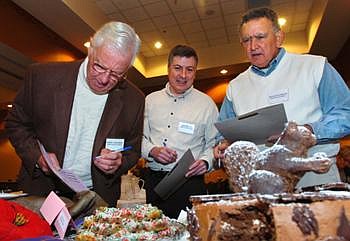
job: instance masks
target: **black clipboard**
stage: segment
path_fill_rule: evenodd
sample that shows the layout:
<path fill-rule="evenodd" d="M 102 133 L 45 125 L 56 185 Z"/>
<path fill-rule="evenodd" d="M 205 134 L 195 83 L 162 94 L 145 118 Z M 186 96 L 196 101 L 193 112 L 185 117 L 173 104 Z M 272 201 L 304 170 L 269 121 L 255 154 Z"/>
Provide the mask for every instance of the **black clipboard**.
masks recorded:
<path fill-rule="evenodd" d="M 190 149 L 188 149 L 178 161 L 174 167 L 157 185 L 154 189 L 155 192 L 164 200 L 168 199 L 174 192 L 184 184 L 185 184 L 188 179 L 185 176 L 190 166 L 195 160 L 192 153 Z"/>

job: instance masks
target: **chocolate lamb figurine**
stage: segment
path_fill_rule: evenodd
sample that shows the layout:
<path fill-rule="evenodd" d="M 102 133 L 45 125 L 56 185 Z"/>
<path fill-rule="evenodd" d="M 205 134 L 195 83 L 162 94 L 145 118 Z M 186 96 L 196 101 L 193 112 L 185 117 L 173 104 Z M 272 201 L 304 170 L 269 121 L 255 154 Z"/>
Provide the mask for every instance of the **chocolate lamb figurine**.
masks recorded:
<path fill-rule="evenodd" d="M 272 147 L 260 152 L 258 148 L 254 143 L 246 141 L 239 141 L 235 142 L 225 150 L 224 166 L 229 178 L 231 189 L 235 192 L 262 193 L 267 194 L 289 192 L 294 192 L 295 186 L 306 171 L 313 171 L 317 173 L 324 173 L 328 171 L 333 162 L 327 157 L 325 153 L 316 153 L 311 157 L 306 157 L 308 149 L 317 143 L 315 137 L 307 128 L 300 126 L 293 122 L 289 122 L 277 141 Z"/>

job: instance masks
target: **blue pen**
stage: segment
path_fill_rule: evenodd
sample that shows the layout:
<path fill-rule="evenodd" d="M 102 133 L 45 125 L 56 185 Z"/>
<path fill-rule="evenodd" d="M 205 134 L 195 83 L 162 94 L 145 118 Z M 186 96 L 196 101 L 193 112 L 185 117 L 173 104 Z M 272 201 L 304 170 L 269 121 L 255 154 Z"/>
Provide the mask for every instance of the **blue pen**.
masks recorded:
<path fill-rule="evenodd" d="M 125 151 L 132 149 L 132 146 L 127 146 L 123 148 L 122 148 L 112 151 L 112 153 L 120 152 Z M 95 159 L 101 158 L 103 156 L 99 155 L 101 156 L 96 156 Z"/>

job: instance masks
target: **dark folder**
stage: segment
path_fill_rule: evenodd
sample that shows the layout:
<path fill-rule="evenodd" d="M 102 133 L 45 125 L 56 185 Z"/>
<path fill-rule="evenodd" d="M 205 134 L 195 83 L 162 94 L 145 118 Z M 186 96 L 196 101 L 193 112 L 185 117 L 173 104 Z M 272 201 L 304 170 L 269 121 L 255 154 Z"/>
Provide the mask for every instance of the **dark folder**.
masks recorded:
<path fill-rule="evenodd" d="M 235 118 L 215 123 L 215 125 L 218 130 L 225 138 L 231 142 L 242 140 L 243 141 L 251 141 L 257 144 L 261 144 L 265 143 L 266 139 L 271 136 L 280 134 L 284 129 L 287 122 L 287 118 L 283 104 L 278 104 L 253 111 Z"/>
<path fill-rule="evenodd" d="M 185 177 L 185 176 L 190 166 L 195 160 L 192 153 L 190 149 L 188 149 L 178 161 L 176 165 L 174 167 L 158 184 L 154 189 L 155 192 L 164 200 L 168 199 L 169 197 L 189 179 Z"/>

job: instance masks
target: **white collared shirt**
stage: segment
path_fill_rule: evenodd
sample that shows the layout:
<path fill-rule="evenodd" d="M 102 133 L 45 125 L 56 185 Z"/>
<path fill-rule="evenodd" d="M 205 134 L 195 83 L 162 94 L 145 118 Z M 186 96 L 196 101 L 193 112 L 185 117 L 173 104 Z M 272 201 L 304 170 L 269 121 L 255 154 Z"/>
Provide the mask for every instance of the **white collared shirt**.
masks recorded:
<path fill-rule="evenodd" d="M 182 96 L 174 96 L 169 89 L 169 83 L 165 88 L 159 91 L 153 92 L 146 97 L 145 108 L 144 129 L 144 133 L 142 145 L 142 156 L 147 159 L 149 168 L 156 171 L 170 171 L 176 163 L 165 165 L 155 161 L 149 155 L 150 150 L 156 146 L 163 146 L 164 144 L 168 147 L 174 149 L 178 155 L 178 160 L 190 147 L 195 159 L 202 159 L 208 162 L 210 170 L 212 165 L 213 153 L 212 149 L 215 143 L 215 137 L 217 133 L 214 123 L 217 121 L 218 113 L 217 107 L 212 99 L 205 94 L 192 87 L 186 91 Z"/>

